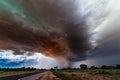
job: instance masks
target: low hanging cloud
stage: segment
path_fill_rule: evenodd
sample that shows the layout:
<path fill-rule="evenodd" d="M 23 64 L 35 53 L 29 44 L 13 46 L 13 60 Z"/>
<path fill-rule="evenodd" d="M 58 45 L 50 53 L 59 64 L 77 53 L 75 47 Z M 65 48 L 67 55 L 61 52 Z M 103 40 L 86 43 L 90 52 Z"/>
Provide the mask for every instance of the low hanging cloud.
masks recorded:
<path fill-rule="evenodd" d="M 107 20 L 107 14 L 109 19 L 111 19 L 107 13 L 106 11 L 110 11 L 105 7 L 110 3 L 110 1 L 104 0 L 96 0 L 92 1 L 84 0 L 36 0 L 10 0 L 12 1 L 5 0 L 1 0 L 0 3 L 0 32 L 0 48 L 3 49 L 9 49 L 14 51 L 14 54 L 23 54 L 27 52 L 30 52 L 27 54 L 31 55 L 35 52 L 40 52 L 48 56 L 55 58 L 60 56 L 70 61 L 77 61 L 86 59 L 86 57 L 90 55 L 92 50 L 94 49 L 102 43 L 102 40 L 105 41 L 104 32 L 106 37 L 111 32 L 105 31 L 104 25 Z"/>
<path fill-rule="evenodd" d="M 77 8 L 78 7 L 74 5 L 78 2 L 72 0 L 68 1 L 65 0 L 61 1 L 52 1 L 54 2 L 47 0 L 46 1 L 40 0 L 34 1 L 30 0 L 30 1 L 25 0 L 20 2 L 19 1 L 15 1 L 16 3 L 11 2 L 13 1 L 7 1 L 7 0 L 1 3 L 6 7 L 2 8 L 4 11 L 4 8 L 7 13 L 8 11 L 8 15 L 2 17 L 2 15 L 1 14 L 0 29 L 1 27 L 0 32 L 1 37 L 2 43 L 5 43 L 5 45 L 1 46 L 1 48 L 6 49 L 10 49 L 16 52 L 14 53 L 16 54 L 20 53 L 19 54 L 23 53 L 27 51 L 32 52 L 34 53 L 35 51 L 39 52 L 43 52 L 42 53 L 52 57 L 59 56 L 68 57 L 69 59 L 75 61 L 73 60 L 85 59 L 86 53 L 90 48 L 91 50 L 91 45 L 89 41 L 89 35 L 87 21 L 86 22 L 87 17 L 83 15 L 84 16 L 77 15 L 77 13 L 75 12 Z M 11 7 L 16 7 L 16 9 L 10 11 L 6 8 L 10 8 Z M 12 6 L 12 4 L 19 4 L 19 6 L 15 5 L 16 6 Z M 10 5 L 9 6 L 4 4 L 2 3 L 6 3 Z M 21 13 L 19 13 L 20 10 L 24 11 Z M 22 15 L 26 16 L 23 18 L 22 19 L 23 16 Z M 79 16 L 80 18 L 78 19 L 77 17 Z M 79 58 L 76 57 L 79 56 Z M 2 40 L 3 39 L 4 37 L 4 40 Z"/>

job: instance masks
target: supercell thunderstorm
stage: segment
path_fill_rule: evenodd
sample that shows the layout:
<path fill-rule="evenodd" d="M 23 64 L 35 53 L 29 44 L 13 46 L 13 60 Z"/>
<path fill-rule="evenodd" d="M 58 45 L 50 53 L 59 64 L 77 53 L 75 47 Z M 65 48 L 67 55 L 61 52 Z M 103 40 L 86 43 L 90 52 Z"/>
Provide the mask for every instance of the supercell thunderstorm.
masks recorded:
<path fill-rule="evenodd" d="M 119 24 L 118 22 L 114 22 L 120 14 L 113 15 L 120 9 L 118 5 L 119 5 L 120 1 L 116 0 L 116 2 L 112 0 L 59 0 L 0 0 L 0 49 L 3 50 L 11 50 L 16 56 L 19 55 L 23 55 L 27 54 L 29 56 L 34 55 L 32 54 L 38 53 L 57 59 L 60 64 L 64 63 L 63 67 L 69 66 L 69 62 L 81 61 L 87 59 L 88 56 L 92 55 L 92 51 L 93 51 L 98 48 L 97 47 L 110 40 L 114 38 L 109 36 L 116 30 L 116 27 L 118 29 Z M 116 8 L 113 11 L 110 7 L 114 5 L 116 4 L 117 5 L 112 8 Z M 113 30 L 113 25 L 110 24 L 114 24 L 115 30 Z M 109 31 L 108 29 L 107 31 L 108 27 L 109 25 Z"/>

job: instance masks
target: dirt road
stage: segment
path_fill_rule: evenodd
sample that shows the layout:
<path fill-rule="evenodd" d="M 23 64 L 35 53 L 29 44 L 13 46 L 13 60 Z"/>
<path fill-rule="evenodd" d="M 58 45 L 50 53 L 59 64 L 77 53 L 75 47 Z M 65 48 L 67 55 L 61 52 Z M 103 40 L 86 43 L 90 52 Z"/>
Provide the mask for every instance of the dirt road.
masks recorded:
<path fill-rule="evenodd" d="M 53 72 L 47 71 L 42 73 L 41 73 L 30 76 L 28 76 L 23 78 L 17 79 L 20 80 L 60 80 L 62 79 L 56 78 L 56 76 L 51 73 Z"/>

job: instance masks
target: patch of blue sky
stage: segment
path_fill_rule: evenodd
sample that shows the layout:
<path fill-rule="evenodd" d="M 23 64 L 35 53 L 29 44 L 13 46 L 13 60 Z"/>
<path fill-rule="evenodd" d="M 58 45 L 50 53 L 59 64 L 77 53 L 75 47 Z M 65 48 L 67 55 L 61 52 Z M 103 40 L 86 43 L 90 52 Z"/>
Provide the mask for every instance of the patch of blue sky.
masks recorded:
<path fill-rule="evenodd" d="M 29 66 L 33 66 L 37 64 L 38 63 L 37 59 L 33 58 L 35 57 L 31 58 L 33 57 L 29 58 L 31 56 L 23 55 L 14 55 L 12 51 L 8 50 L 3 50 L 1 51 L 0 52 L 0 67 L 5 67 L 3 68 L 10 67 L 18 67 L 27 66 L 25 67 Z"/>

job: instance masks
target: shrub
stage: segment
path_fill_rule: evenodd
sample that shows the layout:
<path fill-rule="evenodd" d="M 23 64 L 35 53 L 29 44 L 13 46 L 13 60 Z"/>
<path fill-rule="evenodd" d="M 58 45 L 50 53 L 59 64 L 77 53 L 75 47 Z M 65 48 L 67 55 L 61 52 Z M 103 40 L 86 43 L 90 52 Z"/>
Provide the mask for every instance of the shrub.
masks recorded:
<path fill-rule="evenodd" d="M 83 80 L 81 78 L 75 75 L 67 75 L 61 72 L 53 72 L 54 76 L 55 75 L 62 80 Z"/>

